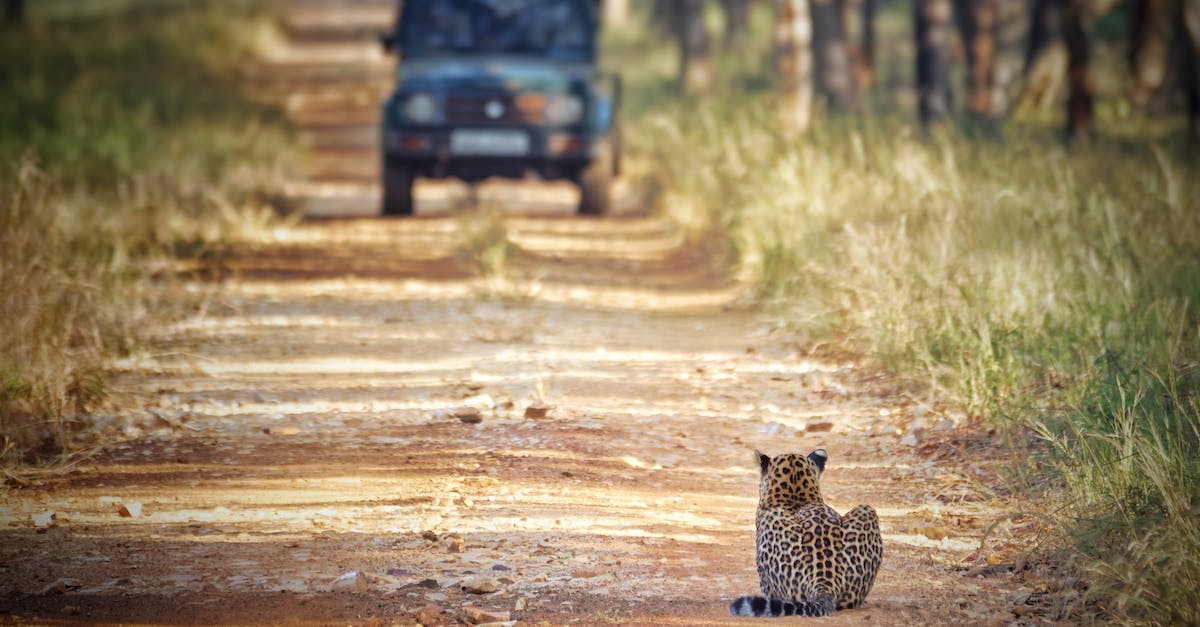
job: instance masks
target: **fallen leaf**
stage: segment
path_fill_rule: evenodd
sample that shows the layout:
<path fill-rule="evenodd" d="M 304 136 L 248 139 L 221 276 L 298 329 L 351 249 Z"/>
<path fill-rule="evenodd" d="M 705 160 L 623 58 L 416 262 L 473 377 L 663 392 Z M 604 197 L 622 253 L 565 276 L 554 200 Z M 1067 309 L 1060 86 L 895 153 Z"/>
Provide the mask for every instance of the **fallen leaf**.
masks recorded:
<path fill-rule="evenodd" d="M 988 564 L 995 565 L 1004 564 L 1007 562 L 1006 558 L 1002 555 L 998 553 L 991 553 L 986 556 L 985 560 Z"/>
<path fill-rule="evenodd" d="M 538 419 L 545 418 L 552 407 L 538 401 L 527 406 L 524 411 L 524 418 L 531 419 Z"/>
<path fill-rule="evenodd" d="M 429 606 L 417 611 L 413 617 L 422 625 L 436 625 L 445 623 L 442 616 L 441 610 L 435 606 Z"/>
<path fill-rule="evenodd" d="M 483 421 L 482 415 L 479 409 L 470 407 L 462 407 L 452 411 L 452 415 L 457 418 L 462 422 L 468 424 L 477 424 Z"/>
<path fill-rule="evenodd" d="M 421 580 L 412 582 L 404 585 L 400 587 L 400 590 L 412 589 L 413 588 L 439 589 L 440 585 L 436 579 L 426 578 Z"/>
<path fill-rule="evenodd" d="M 369 586 L 366 575 L 359 571 L 350 571 L 338 576 L 332 583 L 332 589 L 345 591 L 350 590 L 354 590 L 360 592 L 364 592 L 368 590 Z"/>
<path fill-rule="evenodd" d="M 1032 596 L 1031 592 L 1027 590 L 1017 590 L 1010 594 L 1010 600 L 1012 604 L 1018 606 L 1026 604 Z"/>
<path fill-rule="evenodd" d="M 464 399 L 462 401 L 465 406 L 478 409 L 490 409 L 494 407 L 495 403 L 492 397 L 487 394 L 479 394 Z"/>
<path fill-rule="evenodd" d="M 499 589 L 499 584 L 495 579 L 488 577 L 479 577 L 463 582 L 461 589 L 465 592 L 471 594 L 487 594 L 495 592 Z"/>
<path fill-rule="evenodd" d="M 56 521 L 56 513 L 52 511 L 48 511 L 38 514 L 32 514 L 32 520 L 35 528 L 43 529 L 52 526 Z"/>
<path fill-rule="evenodd" d="M 77 589 L 83 586 L 81 582 L 75 579 L 67 578 L 60 578 L 42 589 L 39 593 L 43 595 L 52 594 L 62 594 L 71 589 Z"/>
<path fill-rule="evenodd" d="M 510 620 L 511 616 L 509 612 L 487 610 L 470 606 L 464 606 L 463 611 L 468 622 L 476 625 L 488 623 L 501 623 Z"/>
<path fill-rule="evenodd" d="M 932 525 L 918 528 L 917 532 L 932 540 L 941 540 L 947 537 L 949 534 L 946 529 L 939 526 Z"/>

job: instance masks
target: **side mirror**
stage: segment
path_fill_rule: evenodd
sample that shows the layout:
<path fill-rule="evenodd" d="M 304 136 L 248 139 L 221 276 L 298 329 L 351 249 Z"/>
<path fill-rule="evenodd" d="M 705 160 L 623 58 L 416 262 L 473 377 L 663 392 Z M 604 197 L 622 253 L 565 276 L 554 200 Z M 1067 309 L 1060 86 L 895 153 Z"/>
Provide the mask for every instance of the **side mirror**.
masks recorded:
<path fill-rule="evenodd" d="M 385 53 L 391 54 L 399 52 L 400 49 L 398 36 L 395 33 L 390 32 L 386 33 L 381 33 L 378 37 L 379 42 Z"/>

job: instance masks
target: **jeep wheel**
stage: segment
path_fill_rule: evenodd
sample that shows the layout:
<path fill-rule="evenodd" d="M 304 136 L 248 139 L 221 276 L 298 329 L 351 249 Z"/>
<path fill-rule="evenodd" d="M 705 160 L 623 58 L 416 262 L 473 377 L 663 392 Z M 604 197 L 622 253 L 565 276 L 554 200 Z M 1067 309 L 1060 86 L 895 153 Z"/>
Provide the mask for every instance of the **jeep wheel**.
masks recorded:
<path fill-rule="evenodd" d="M 578 209 L 579 215 L 602 215 L 608 212 L 611 202 L 611 185 L 613 177 L 613 149 L 611 144 L 606 143 L 600 154 L 586 167 L 581 171 L 576 182 L 580 190 L 580 198 Z"/>
<path fill-rule="evenodd" d="M 414 179 L 413 173 L 410 167 L 398 161 L 385 158 L 383 165 L 383 179 L 382 214 L 386 216 L 407 216 L 413 214 L 413 196 L 412 192 Z"/>

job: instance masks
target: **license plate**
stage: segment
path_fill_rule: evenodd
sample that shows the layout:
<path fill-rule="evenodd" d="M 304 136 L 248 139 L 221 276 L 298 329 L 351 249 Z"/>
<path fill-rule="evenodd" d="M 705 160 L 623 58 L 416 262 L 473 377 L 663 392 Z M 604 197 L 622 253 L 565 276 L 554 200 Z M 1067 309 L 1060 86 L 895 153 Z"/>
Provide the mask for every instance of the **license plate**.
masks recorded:
<path fill-rule="evenodd" d="M 479 130 L 455 130 L 451 136 L 451 150 L 454 155 L 519 156 L 528 154 L 530 147 L 530 140 L 527 133 L 519 131 Z"/>

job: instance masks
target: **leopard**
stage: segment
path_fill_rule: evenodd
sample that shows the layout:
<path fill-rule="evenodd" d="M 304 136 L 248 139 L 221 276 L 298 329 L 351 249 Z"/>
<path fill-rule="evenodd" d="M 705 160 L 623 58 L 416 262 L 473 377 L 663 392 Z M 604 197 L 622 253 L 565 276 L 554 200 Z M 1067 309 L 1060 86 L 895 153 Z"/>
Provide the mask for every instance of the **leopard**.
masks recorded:
<path fill-rule="evenodd" d="M 772 457 L 758 451 L 754 453 L 760 472 L 760 490 L 756 518 L 756 562 L 762 596 L 742 596 L 729 605 L 732 616 L 772 617 L 785 616 L 826 616 L 834 612 L 860 606 L 873 586 L 883 558 L 883 545 L 878 515 L 870 505 L 858 505 L 842 516 L 823 501 L 819 480 L 829 456 L 822 447 L 807 454 L 787 453 Z"/>

